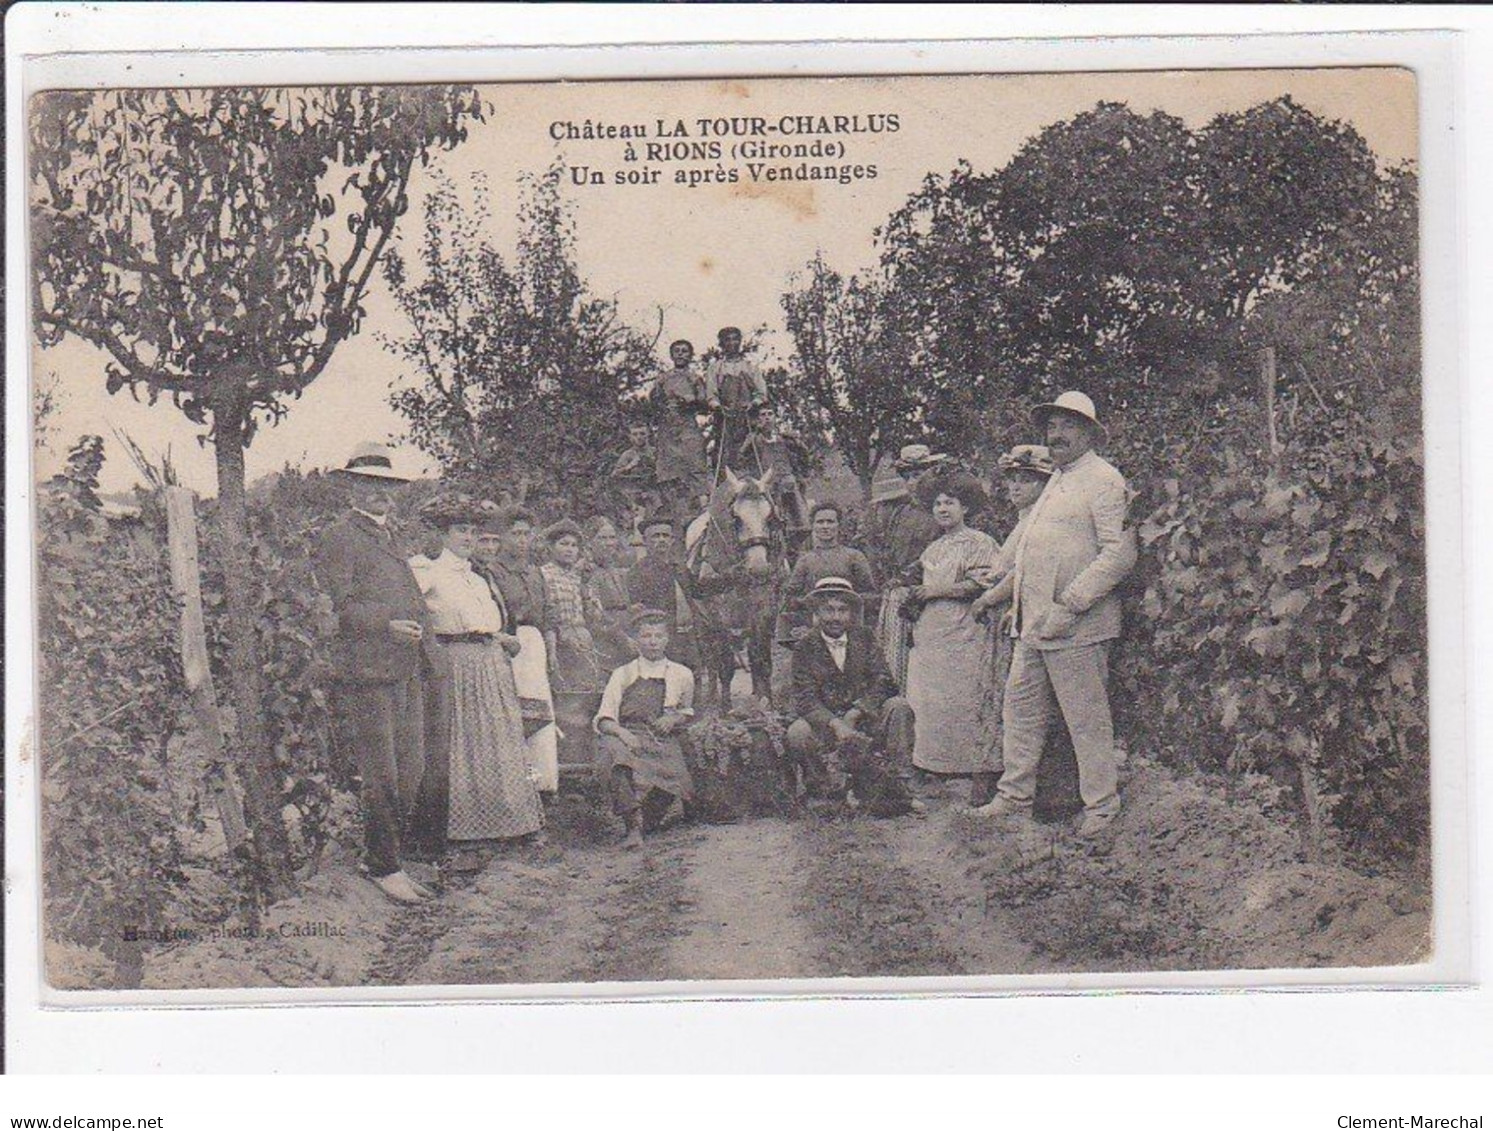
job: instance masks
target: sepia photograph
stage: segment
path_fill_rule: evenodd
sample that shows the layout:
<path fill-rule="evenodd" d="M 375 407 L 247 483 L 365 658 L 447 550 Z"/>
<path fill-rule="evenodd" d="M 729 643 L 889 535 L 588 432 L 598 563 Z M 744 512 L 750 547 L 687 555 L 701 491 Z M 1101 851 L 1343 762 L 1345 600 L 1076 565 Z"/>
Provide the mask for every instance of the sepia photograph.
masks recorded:
<path fill-rule="evenodd" d="M 66 991 L 590 987 L 832 982 L 897 979 L 934 994 L 954 979 L 1414 967 L 1434 958 L 1417 75 L 1399 66 L 1322 68 L 316 86 L 47 89 L 26 103 L 41 941 L 47 986 Z"/>

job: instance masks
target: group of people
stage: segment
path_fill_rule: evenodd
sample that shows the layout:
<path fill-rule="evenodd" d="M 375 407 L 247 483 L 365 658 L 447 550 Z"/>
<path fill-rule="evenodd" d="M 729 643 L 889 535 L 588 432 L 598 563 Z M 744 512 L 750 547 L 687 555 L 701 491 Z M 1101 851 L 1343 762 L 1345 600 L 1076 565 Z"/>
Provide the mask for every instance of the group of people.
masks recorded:
<path fill-rule="evenodd" d="M 717 356 L 703 367 L 696 362 L 694 344 L 681 338 L 669 345 L 670 366 L 657 370 L 646 403 L 638 408 L 629 425 L 629 447 L 616 459 L 611 476 L 634 499 L 648 498 L 658 504 L 648 509 L 667 509 L 681 529 L 708 501 L 711 489 L 726 467 L 754 478 L 771 477 L 774 500 L 782 514 L 791 544 L 799 544 L 807 530 L 803 482 L 807 451 L 795 435 L 779 426 L 762 370 L 742 350 L 743 338 L 739 327 L 724 327 L 717 334 Z"/>
<path fill-rule="evenodd" d="M 446 492 L 421 509 L 421 517 L 442 538 L 439 552 L 402 557 L 387 526 L 400 476 L 386 447 L 365 444 L 338 473 L 349 487 L 349 509 L 324 535 L 315 566 L 338 617 L 333 707 L 362 774 L 368 875 L 396 902 L 419 902 L 433 894 L 413 862 L 437 862 L 454 847 L 456 869 L 478 865 L 490 842 L 543 836 L 546 797 L 558 789 L 557 700 L 591 695 L 595 757 L 630 847 L 692 799 L 687 753 L 697 683 L 679 634 L 692 582 L 681 562 L 683 518 L 662 505 L 639 524 L 641 556 L 611 520 L 561 521 L 541 530 L 526 509 Z M 806 504 L 797 465 L 788 470 L 807 541 L 788 575 L 777 635 L 792 651 L 786 752 L 808 796 L 849 802 L 882 817 L 920 811 L 920 779 L 970 777 L 970 811 L 1004 821 L 1029 815 L 1049 727 L 1060 717 L 1073 741 L 1084 814 L 1077 835 L 1099 837 L 1118 813 L 1116 757 L 1107 689 L 1108 651 L 1120 630 L 1117 586 L 1137 560 L 1123 477 L 1094 450 L 1106 435 L 1088 396 L 1071 391 L 1033 410 L 1044 443 L 1020 445 L 1000 459 L 1001 478 L 1019 519 L 1002 542 L 968 524 L 989 502 L 980 479 L 922 445 L 910 445 L 875 477 L 863 550 L 843 543 L 846 517 L 835 503 Z M 740 360 L 739 333 L 722 331 L 723 368 L 697 387 L 686 342 L 671 347 L 676 385 L 659 379 L 654 398 L 696 397 L 660 427 L 650 472 L 686 471 L 679 454 L 685 415 L 695 428 L 688 478 L 707 452 L 695 412 L 720 412 L 715 445 L 779 442 L 759 376 Z M 630 452 L 648 450 L 647 425 L 630 434 Z"/>
<path fill-rule="evenodd" d="M 668 732 L 691 714 L 693 676 L 663 656 L 675 615 L 641 602 L 665 603 L 659 580 L 673 586 L 673 569 L 658 569 L 673 553 L 673 522 L 666 519 L 648 526 L 655 550 L 637 561 L 612 522 L 600 517 L 586 530 L 565 518 L 540 531 L 528 509 L 446 491 L 419 508 L 420 520 L 441 542 L 426 553 L 406 554 L 389 526 L 398 491 L 410 480 L 396 469 L 391 448 L 364 443 L 335 474 L 347 485 L 347 511 L 324 531 L 312 564 L 336 616 L 331 696 L 341 749 L 353 753 L 361 776 L 368 874 L 392 899 L 413 904 L 434 894 L 410 866 L 448 860 L 457 871 L 476 869 L 494 842 L 543 838 L 546 799 L 558 791 L 560 731 L 556 703 L 568 695 L 601 698 L 594 725 L 612 759 L 614 800 L 632 832 L 639 834 L 653 782 L 677 787 L 681 767 L 649 755 L 669 746 Z M 644 740 L 633 733 L 641 713 L 660 717 Z"/>
<path fill-rule="evenodd" d="M 1002 542 L 968 524 L 990 501 L 981 480 L 920 445 L 911 445 L 873 483 L 867 554 L 840 544 L 841 511 L 829 503 L 811 507 L 811 548 L 797 559 L 788 588 L 788 602 L 803 601 L 812 608 L 812 625 L 793 652 L 794 720 L 788 746 L 810 765 L 835 751 L 851 777 L 866 775 L 865 750 L 882 776 L 849 787 L 856 796 L 875 795 L 875 807 L 900 813 L 918 808 L 914 787 L 888 780 L 895 772 L 911 778 L 970 778 L 972 813 L 1008 821 L 1031 814 L 1040 765 L 1054 724 L 1061 720 L 1072 742 L 1083 814 L 1078 836 L 1100 838 L 1118 814 L 1117 759 L 1108 694 L 1109 651 L 1121 632 L 1118 587 L 1138 560 L 1135 536 L 1126 521 L 1128 490 L 1122 475 L 1095 451 L 1106 435 L 1091 398 L 1073 390 L 1033 410 L 1044 443 L 1019 445 L 999 458 L 1000 477 L 1018 519 Z M 863 616 L 872 601 L 880 603 L 874 618 Z"/>

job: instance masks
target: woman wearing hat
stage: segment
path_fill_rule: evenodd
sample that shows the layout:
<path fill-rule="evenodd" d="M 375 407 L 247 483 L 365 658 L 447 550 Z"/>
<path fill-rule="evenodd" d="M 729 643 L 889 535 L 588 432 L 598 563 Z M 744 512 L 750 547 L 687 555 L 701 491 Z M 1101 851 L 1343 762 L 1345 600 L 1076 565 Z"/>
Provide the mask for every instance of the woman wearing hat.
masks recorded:
<path fill-rule="evenodd" d="M 525 744 L 520 704 L 511 662 L 521 646 L 500 595 L 472 565 L 481 514 L 477 501 L 458 494 L 435 498 L 421 510 L 421 517 L 442 535 L 442 549 L 435 558 L 418 556 L 409 562 L 424 598 L 434 635 L 450 663 L 449 730 L 449 839 L 459 844 L 512 838 L 537 833 L 543 825 L 543 813 Z M 456 867 L 476 861 L 468 854 Z"/>
<path fill-rule="evenodd" d="M 539 570 L 544 582 L 545 619 L 550 655 L 553 691 L 560 694 L 591 694 L 601 691 L 604 674 L 592 627 L 600 623 L 602 614 L 579 569 L 583 535 L 581 528 L 573 520 L 563 519 L 547 529 L 544 536 L 550 558 Z"/>
<path fill-rule="evenodd" d="M 937 774 L 970 774 L 976 768 L 975 756 L 982 743 L 978 717 L 979 698 L 988 683 L 987 667 L 991 651 L 991 627 L 974 616 L 971 603 L 984 591 L 976 573 L 997 567 L 999 548 L 993 538 L 966 525 L 966 519 L 986 507 L 986 494 L 976 477 L 961 471 L 928 479 L 919 484 L 942 533 L 921 555 L 921 583 L 911 589 L 905 609 L 915 619 L 906 693 L 917 719 L 913 763 L 918 769 Z"/>

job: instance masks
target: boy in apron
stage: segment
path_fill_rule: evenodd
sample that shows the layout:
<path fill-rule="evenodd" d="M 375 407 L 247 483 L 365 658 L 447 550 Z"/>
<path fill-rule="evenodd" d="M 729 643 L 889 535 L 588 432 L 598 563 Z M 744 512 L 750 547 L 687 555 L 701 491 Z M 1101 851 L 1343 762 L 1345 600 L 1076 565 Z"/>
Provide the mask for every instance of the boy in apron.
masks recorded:
<path fill-rule="evenodd" d="M 598 750 L 608 771 L 614 810 L 623 819 L 626 832 L 624 848 L 640 848 L 644 833 L 656 830 L 676 798 L 687 802 L 694 794 L 680 734 L 693 716 L 694 675 L 691 669 L 667 658 L 672 617 L 662 610 L 644 609 L 633 620 L 638 657 L 611 673 L 593 726 L 599 737 Z"/>

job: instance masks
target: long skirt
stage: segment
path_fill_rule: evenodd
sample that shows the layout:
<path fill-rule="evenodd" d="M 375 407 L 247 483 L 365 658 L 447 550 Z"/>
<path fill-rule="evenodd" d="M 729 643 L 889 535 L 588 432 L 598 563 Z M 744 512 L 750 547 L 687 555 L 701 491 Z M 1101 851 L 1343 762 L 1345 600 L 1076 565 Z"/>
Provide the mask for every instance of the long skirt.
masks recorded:
<path fill-rule="evenodd" d="M 880 642 L 889 668 L 902 694 L 907 692 L 908 663 L 912 627 L 900 617 L 899 613 L 906 600 L 909 590 L 907 586 L 895 586 L 888 589 L 883 598 L 877 625 L 877 637 Z"/>
<path fill-rule="evenodd" d="M 982 691 L 989 687 L 992 627 L 972 616 L 969 601 L 939 600 L 928 602 L 914 627 L 912 648 L 909 655 L 907 697 L 915 712 L 914 766 L 935 773 L 970 774 L 987 739 L 981 732 L 979 704 Z"/>
<path fill-rule="evenodd" d="M 520 625 L 516 633 L 522 648 L 513 661 L 513 672 L 524 724 L 525 743 L 538 790 L 552 794 L 559 789 L 558 738 L 553 699 L 548 673 L 547 649 L 542 632 L 531 625 Z"/>
<path fill-rule="evenodd" d="M 517 837 L 538 831 L 543 826 L 543 813 L 524 741 L 520 707 L 510 658 L 496 642 L 452 644 L 447 650 L 451 663 L 450 808 L 447 833 L 452 841 L 486 840 Z"/>

